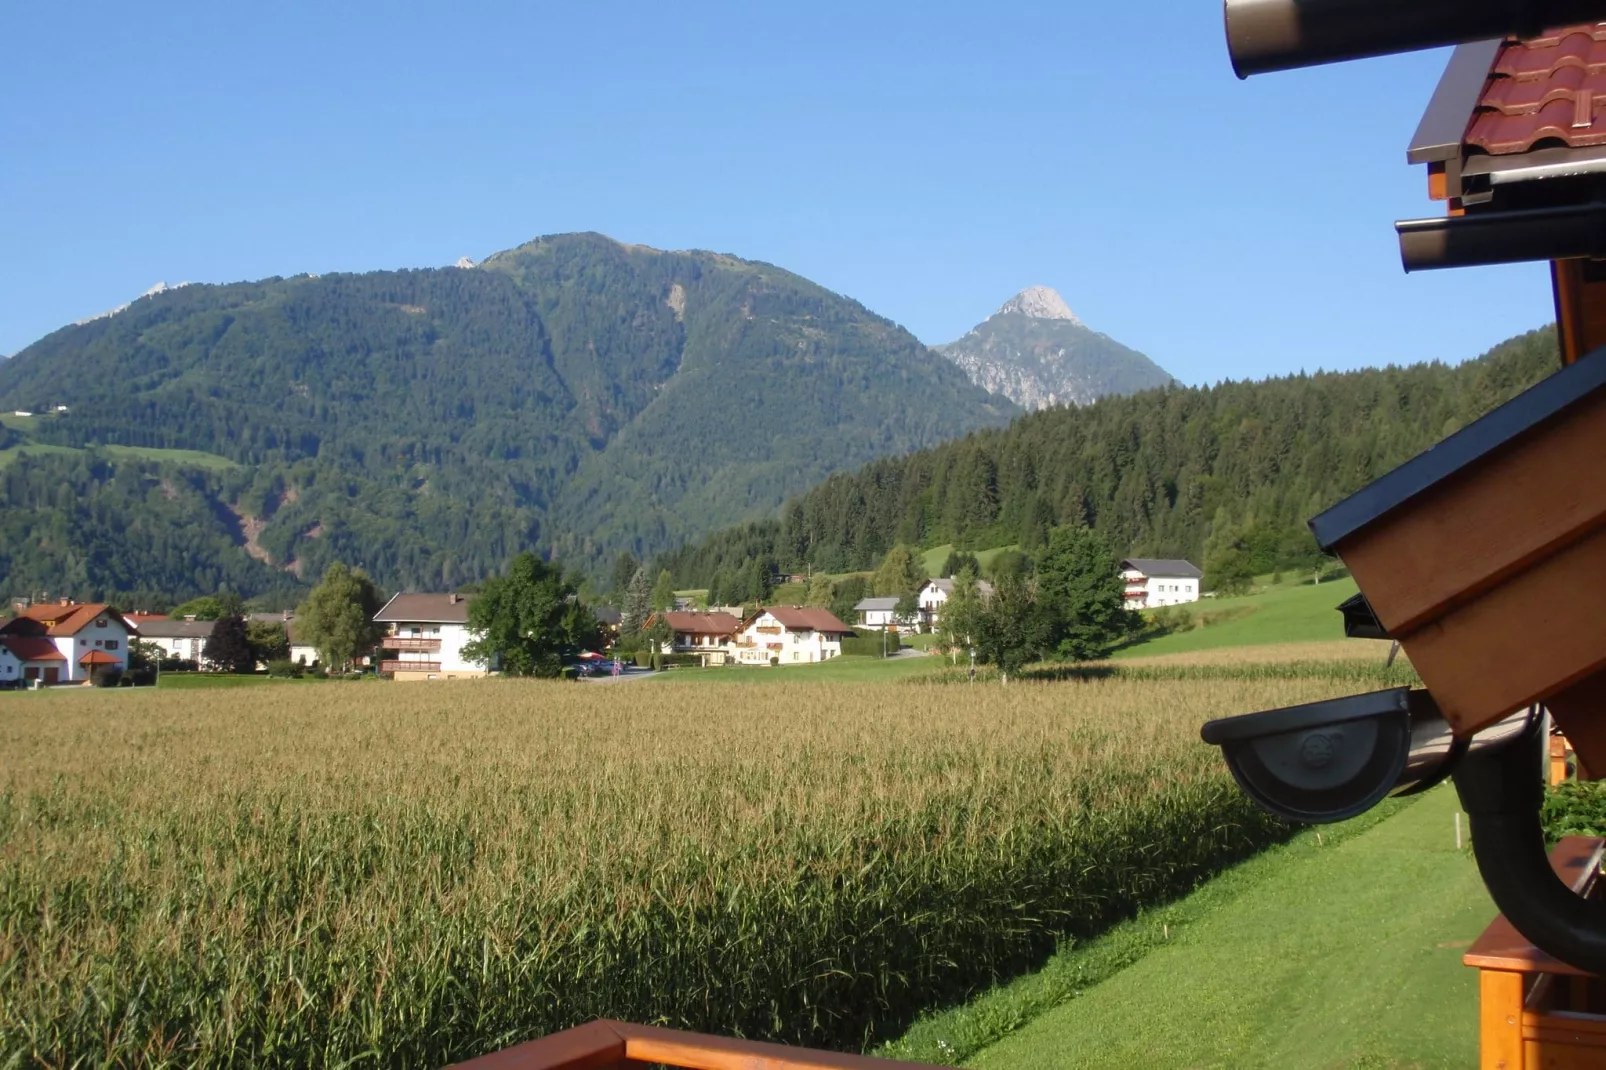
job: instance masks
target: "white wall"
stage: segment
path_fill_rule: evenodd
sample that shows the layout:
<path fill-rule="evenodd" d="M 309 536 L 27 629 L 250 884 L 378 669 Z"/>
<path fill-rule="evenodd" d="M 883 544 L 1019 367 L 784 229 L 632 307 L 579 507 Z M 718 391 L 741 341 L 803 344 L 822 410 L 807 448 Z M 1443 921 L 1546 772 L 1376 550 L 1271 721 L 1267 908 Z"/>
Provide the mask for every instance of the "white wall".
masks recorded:
<path fill-rule="evenodd" d="M 90 670 L 79 664 L 79 659 L 91 651 L 101 650 L 117 658 L 119 670 L 126 670 L 130 636 L 128 630 L 113 617 L 108 615 L 92 622 L 73 637 L 52 637 L 58 649 L 69 661 L 63 668 L 63 681 L 82 681 L 89 678 Z"/>
<path fill-rule="evenodd" d="M 439 672 L 485 672 L 486 666 L 467 660 L 463 655 L 463 647 L 473 640 L 465 624 L 419 622 L 394 625 L 397 637 L 439 638 L 441 642 L 439 651 L 395 651 L 395 661 L 404 662 L 439 663 Z M 404 665 L 397 671 L 408 671 Z M 411 670 L 416 671 L 437 671 L 433 670 Z"/>
<path fill-rule="evenodd" d="M 1143 577 L 1141 573 L 1129 570 L 1123 573 L 1129 590 L 1134 588 L 1137 580 L 1144 579 L 1142 600 L 1129 596 L 1125 604 L 1128 609 L 1152 608 L 1196 602 L 1200 599 L 1200 579 L 1190 577 Z"/>
<path fill-rule="evenodd" d="M 752 642 L 753 646 L 738 646 L 733 648 L 739 661 L 744 664 L 768 665 L 772 657 L 779 659 L 780 664 L 817 663 L 841 655 L 840 638 L 813 631 L 792 631 L 783 627 L 770 613 L 766 612 L 758 617 L 737 636 L 741 642 Z M 759 628 L 779 628 L 781 634 L 767 634 L 760 632 Z M 778 649 L 771 649 L 769 644 L 779 644 Z"/>
<path fill-rule="evenodd" d="M 22 678 L 22 669 L 21 664 L 17 659 L 7 648 L 0 646 L 0 683 L 10 684 Z"/>

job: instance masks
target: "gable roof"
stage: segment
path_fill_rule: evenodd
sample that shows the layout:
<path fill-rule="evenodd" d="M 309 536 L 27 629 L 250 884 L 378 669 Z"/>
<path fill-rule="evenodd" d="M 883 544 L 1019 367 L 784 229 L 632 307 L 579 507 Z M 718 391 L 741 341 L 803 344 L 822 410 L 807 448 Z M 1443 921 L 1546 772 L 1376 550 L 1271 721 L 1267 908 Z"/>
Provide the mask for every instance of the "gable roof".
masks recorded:
<path fill-rule="evenodd" d="M 1493 155 L 1527 153 L 1542 141 L 1553 141 L 1573 149 L 1606 144 L 1606 22 L 1567 26 L 1527 40 L 1507 39 L 1497 53 L 1465 134 L 1465 144 Z"/>
<path fill-rule="evenodd" d="M 398 593 L 373 618 L 378 623 L 450 623 L 463 624 L 467 622 L 469 596 L 444 593 Z"/>
<path fill-rule="evenodd" d="M 122 616 L 106 604 L 61 602 L 57 603 L 37 604 L 20 609 L 14 619 L 8 622 L 0 629 L 11 634 L 43 634 L 55 637 L 73 636 L 103 617 L 116 622 L 126 629 L 128 625 Z"/>
<path fill-rule="evenodd" d="M 90 650 L 77 660 L 79 664 L 89 666 L 122 664 L 117 657 L 102 650 Z"/>
<path fill-rule="evenodd" d="M 679 633 L 706 635 L 732 635 L 740 628 L 742 622 L 735 617 L 721 612 L 701 613 L 677 611 L 671 611 L 653 615 L 655 620 L 660 615 L 672 630 Z"/>
<path fill-rule="evenodd" d="M 895 609 L 900 599 L 895 596 L 877 596 L 864 598 L 854 605 L 855 612 L 878 611 L 890 611 Z"/>
<path fill-rule="evenodd" d="M 854 629 L 842 622 L 827 609 L 820 607 L 790 607 L 773 606 L 762 607 L 744 626 L 767 612 L 788 631 L 810 630 L 828 634 L 853 634 Z"/>
<path fill-rule="evenodd" d="M 1141 572 L 1147 577 L 1176 578 L 1202 578 L 1202 571 L 1188 561 L 1180 559 L 1161 559 L 1129 558 L 1121 562 L 1123 567 Z"/>
<path fill-rule="evenodd" d="M 951 597 L 955 587 L 956 578 L 950 577 L 948 578 L 936 578 L 929 580 L 926 586 L 933 587 Z M 989 581 L 978 578 L 976 582 L 978 594 L 984 598 L 991 598 L 995 591 L 994 586 Z"/>
<path fill-rule="evenodd" d="M 0 643 L 21 661 L 66 661 L 66 657 L 60 652 L 51 640 L 43 636 L 9 635 L 0 637 Z"/>
<path fill-rule="evenodd" d="M 163 639 L 192 638 L 209 638 L 215 628 L 216 621 L 188 620 L 172 620 L 164 619 L 140 621 L 135 630 L 136 634 L 142 638 Z"/>

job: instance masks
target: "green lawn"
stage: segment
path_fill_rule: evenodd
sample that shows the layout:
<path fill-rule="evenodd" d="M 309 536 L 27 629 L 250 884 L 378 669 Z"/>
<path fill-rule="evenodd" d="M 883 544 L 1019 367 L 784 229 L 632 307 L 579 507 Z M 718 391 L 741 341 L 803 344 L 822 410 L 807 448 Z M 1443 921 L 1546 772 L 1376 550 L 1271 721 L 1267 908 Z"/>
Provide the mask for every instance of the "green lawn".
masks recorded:
<path fill-rule="evenodd" d="M 1495 914 L 1469 853 L 1455 848 L 1456 793 L 1446 786 L 1380 820 L 1359 819 L 1360 830 L 1309 831 L 1206 884 L 1191 897 L 1130 923 L 1100 941 L 1062 953 L 1042 972 L 917 1026 L 904 1041 L 880 1053 L 938 1060 L 946 1052 L 981 1070 L 1044 1070 L 1075 1067 L 1470 1067 L 1477 1062 L 1477 988 L 1475 971 L 1460 965 L 1461 954 Z M 971 1040 L 989 1034 L 1005 1038 L 972 1054 Z"/>
<path fill-rule="evenodd" d="M 99 447 L 106 454 L 117 459 L 162 463 L 216 470 L 225 470 L 237 467 L 234 462 L 215 454 L 195 450 L 150 448 L 116 445 Z M 78 448 L 27 441 L 22 444 L 0 451 L 0 468 L 25 455 L 40 456 L 55 454 L 67 455 L 88 452 Z M 19 421 L 12 417 L 13 426 Z"/>
<path fill-rule="evenodd" d="M 859 681 L 900 679 L 936 671 L 948 665 L 947 659 L 935 657 L 909 657 L 885 659 L 847 654 L 823 663 L 773 666 L 727 666 L 707 669 L 683 667 L 661 674 L 660 679 L 665 682 L 702 683 L 725 681 L 757 682 L 838 681 L 852 682 Z"/>
<path fill-rule="evenodd" d="M 184 690 L 273 686 L 319 682 L 328 682 L 310 676 L 298 678 L 274 678 L 264 674 L 242 675 L 210 673 L 187 672 L 183 673 L 165 673 L 160 676 L 158 686 L 163 689 Z"/>
<path fill-rule="evenodd" d="M 1279 586 L 1254 595 L 1237 598 L 1206 599 L 1179 608 L 1205 623 L 1186 632 L 1176 632 L 1124 648 L 1115 655 L 1119 658 L 1169 654 L 1224 647 L 1344 639 L 1342 619 L 1335 607 L 1359 590 L 1352 578 L 1342 578 L 1315 585 Z"/>
<path fill-rule="evenodd" d="M 945 561 L 954 548 L 953 544 L 944 544 L 924 551 L 922 559 L 927 575 L 934 578 L 948 578 L 940 574 Z M 1006 551 L 1019 549 L 1018 543 L 1005 546 L 995 547 L 984 550 L 975 551 L 975 555 L 984 572 L 989 568 L 993 560 L 1000 554 Z"/>

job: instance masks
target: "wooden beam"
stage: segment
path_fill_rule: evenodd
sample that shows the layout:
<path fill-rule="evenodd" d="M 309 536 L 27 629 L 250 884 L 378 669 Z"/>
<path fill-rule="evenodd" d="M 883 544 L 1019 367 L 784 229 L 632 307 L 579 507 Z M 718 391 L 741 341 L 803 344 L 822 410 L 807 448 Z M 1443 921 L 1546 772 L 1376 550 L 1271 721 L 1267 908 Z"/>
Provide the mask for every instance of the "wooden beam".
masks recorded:
<path fill-rule="evenodd" d="M 1479 1037 L 1480 1057 L 1479 1064 L 1482 1070 L 1520 1070 L 1525 1064 L 1521 1023 L 1525 990 L 1525 976 L 1520 973 L 1484 969 L 1480 971 L 1480 1028 Z"/>
<path fill-rule="evenodd" d="M 1564 364 L 1571 365 L 1587 351 L 1584 337 L 1583 316 L 1583 260 L 1559 260 L 1551 262 L 1551 274 L 1561 355 Z"/>

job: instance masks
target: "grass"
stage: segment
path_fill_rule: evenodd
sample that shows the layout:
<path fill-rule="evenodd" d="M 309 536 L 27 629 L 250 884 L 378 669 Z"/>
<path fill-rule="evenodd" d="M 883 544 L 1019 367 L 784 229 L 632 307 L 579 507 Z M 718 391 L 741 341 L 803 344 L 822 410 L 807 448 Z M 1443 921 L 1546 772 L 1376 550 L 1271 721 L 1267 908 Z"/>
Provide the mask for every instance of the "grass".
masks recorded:
<path fill-rule="evenodd" d="M 1192 629 L 1168 634 L 1129 646 L 1116 653 L 1117 658 L 1152 656 L 1248 645 L 1312 642 L 1343 638 L 1342 618 L 1335 607 L 1358 590 L 1354 580 L 1346 578 L 1315 585 L 1286 586 L 1239 598 L 1207 599 L 1179 607 L 1199 624 Z"/>
<path fill-rule="evenodd" d="M 1329 676 L 1090 681 L 1073 685 L 945 686 L 865 676 L 844 688 L 813 673 L 903 672 L 902 664 L 844 660 L 826 666 L 706 675 L 680 671 L 634 690 L 509 680 L 351 688 L 334 682 L 215 696 L 169 689 L 51 692 L 0 706 L 0 1065 L 439 1065 L 600 1016 L 852 1049 L 898 1034 L 915 1015 L 1041 965 L 1058 940 L 1088 938 L 1285 835 L 1245 800 L 1196 730 L 1209 717 L 1345 693 L 1350 684 Z"/>
<path fill-rule="evenodd" d="M 163 690 L 185 691 L 266 687 L 317 682 L 314 677 L 290 678 L 274 678 L 264 674 L 238 675 L 219 673 L 196 673 L 165 673 L 160 676 L 157 686 Z"/>
<path fill-rule="evenodd" d="M 171 464 L 187 467 L 196 467 L 217 471 L 229 470 L 238 467 L 235 463 L 221 456 L 201 451 L 112 445 L 107 445 L 96 448 L 114 459 Z M 0 451 L 0 469 L 24 456 L 69 455 L 90 452 L 85 449 L 29 441 Z M 6 424 L 23 430 L 34 421 L 10 417 Z"/>
<path fill-rule="evenodd" d="M 943 578 L 941 571 L 949 555 L 955 548 L 953 544 L 944 544 L 924 551 L 922 559 L 927 575 L 934 578 Z M 1018 543 L 1005 546 L 995 547 L 974 552 L 983 572 L 987 571 L 998 555 L 1005 552 L 1019 549 Z"/>
<path fill-rule="evenodd" d="M 885 1054 L 942 1059 L 944 1043 L 978 1070 L 1033 1070 L 1040 1067 L 1465 1067 L 1477 1063 L 1477 977 L 1459 961 L 1465 949 L 1495 914 L 1469 853 L 1455 848 L 1453 826 L 1455 791 L 1441 788 L 1389 818 L 1351 834 L 1309 832 L 1217 878 L 1185 901 L 1143 916 L 1104 939 L 1060 955 L 1040 974 L 995 993 L 960 1012 L 924 1023 Z M 978 1051 L 955 1047 L 1001 1036 L 1005 1039 Z"/>

